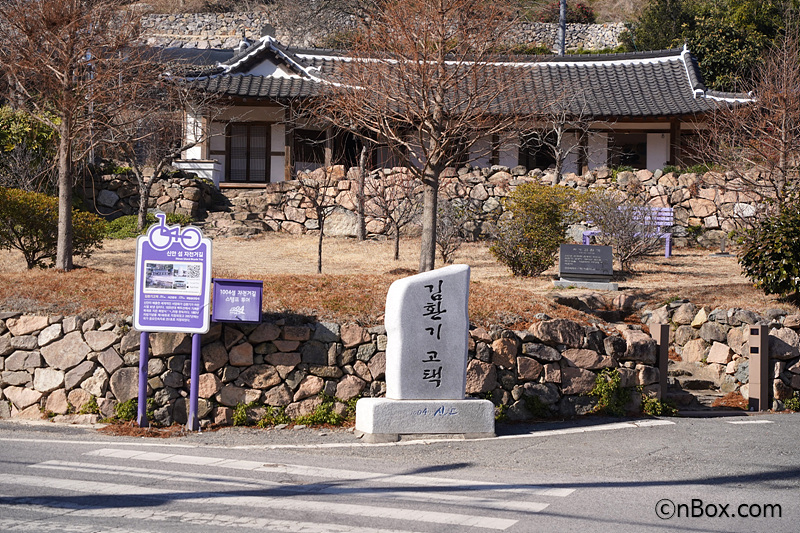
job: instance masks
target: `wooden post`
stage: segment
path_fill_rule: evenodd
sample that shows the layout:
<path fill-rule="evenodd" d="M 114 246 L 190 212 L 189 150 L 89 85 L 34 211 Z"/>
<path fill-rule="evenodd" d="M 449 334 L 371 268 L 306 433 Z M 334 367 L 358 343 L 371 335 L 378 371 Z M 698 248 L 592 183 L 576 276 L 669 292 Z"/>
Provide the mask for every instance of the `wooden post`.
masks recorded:
<path fill-rule="evenodd" d="M 293 111 L 292 106 L 287 106 L 285 110 L 285 121 L 284 160 L 284 181 L 291 181 L 294 177 L 294 156 L 293 152 L 294 136 L 294 132 Z"/>
<path fill-rule="evenodd" d="M 749 404 L 750 410 L 759 411 L 769 410 L 769 375 L 768 362 L 769 358 L 768 347 L 768 326 L 749 326 L 749 340 L 748 344 L 749 362 Z"/>
<path fill-rule="evenodd" d="M 676 118 L 670 119 L 670 149 L 669 162 L 671 165 L 680 166 L 682 157 L 681 150 L 681 135 L 680 120 Z"/>

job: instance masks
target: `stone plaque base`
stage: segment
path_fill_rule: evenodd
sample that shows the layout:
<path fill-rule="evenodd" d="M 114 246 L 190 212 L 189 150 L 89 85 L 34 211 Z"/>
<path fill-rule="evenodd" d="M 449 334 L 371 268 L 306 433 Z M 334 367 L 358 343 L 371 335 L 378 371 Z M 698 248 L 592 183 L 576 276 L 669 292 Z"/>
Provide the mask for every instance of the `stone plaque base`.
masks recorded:
<path fill-rule="evenodd" d="M 559 288 L 567 288 L 571 287 L 582 288 L 586 288 L 594 290 L 599 290 L 618 291 L 618 284 L 613 282 L 591 281 L 567 280 L 569 279 L 553 280 L 554 287 Z"/>
<path fill-rule="evenodd" d="M 491 437 L 495 436 L 494 406 L 491 401 L 476 399 L 450 400 L 397 400 L 382 398 L 362 398 L 356 403 L 356 431 L 362 433 L 366 442 L 390 442 L 399 440 L 399 435 L 410 434 L 462 434 L 467 438 Z"/>

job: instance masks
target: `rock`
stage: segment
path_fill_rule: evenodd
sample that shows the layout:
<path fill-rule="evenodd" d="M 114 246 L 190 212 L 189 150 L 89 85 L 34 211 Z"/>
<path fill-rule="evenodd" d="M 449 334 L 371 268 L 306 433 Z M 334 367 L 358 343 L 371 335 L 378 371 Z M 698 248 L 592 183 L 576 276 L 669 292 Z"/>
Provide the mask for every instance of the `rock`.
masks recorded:
<path fill-rule="evenodd" d="M 301 363 L 301 355 L 298 353 L 284 353 L 278 352 L 266 356 L 265 358 L 266 362 L 275 367 L 276 370 L 282 379 L 286 377 L 294 368 Z"/>
<path fill-rule="evenodd" d="M 675 324 L 682 325 L 688 325 L 692 323 L 697 313 L 697 309 L 695 305 L 691 303 L 685 303 L 678 307 L 674 312 L 672 316 L 672 320 Z"/>
<path fill-rule="evenodd" d="M 160 357 L 179 354 L 191 354 L 191 335 L 186 333 L 166 332 L 160 332 L 149 335 L 151 352 L 154 357 Z"/>
<path fill-rule="evenodd" d="M 62 336 L 62 328 L 61 323 L 55 323 L 43 329 L 40 333 L 38 337 L 38 343 L 40 347 L 45 346 L 56 340 L 60 339 Z"/>
<path fill-rule="evenodd" d="M 559 361 L 554 363 L 549 363 L 544 365 L 544 377 L 546 382 L 551 383 L 561 383 L 561 367 Z"/>
<path fill-rule="evenodd" d="M 741 356 L 745 357 L 749 355 L 748 349 L 749 335 L 741 327 L 732 327 L 727 333 L 726 343 L 731 349 L 735 353 Z"/>
<path fill-rule="evenodd" d="M 517 373 L 519 381 L 531 381 L 538 380 L 545 368 L 539 362 L 532 358 L 523 356 L 517 357 Z"/>
<path fill-rule="evenodd" d="M 113 374 L 118 369 L 123 366 L 123 361 L 114 348 L 108 348 L 98 355 L 97 361 L 102 365 L 109 374 Z M 151 359 L 154 361 L 160 361 L 160 359 Z"/>
<path fill-rule="evenodd" d="M 304 344 L 300 352 L 302 362 L 317 365 L 326 365 L 329 363 L 328 358 L 328 351 L 323 343 L 316 341 L 309 341 Z"/>
<path fill-rule="evenodd" d="M 6 326 L 13 336 L 17 337 L 18 336 L 29 335 L 35 332 L 40 331 L 49 326 L 49 320 L 47 316 L 42 316 L 24 315 L 18 318 L 10 318 L 6 320 Z"/>
<path fill-rule="evenodd" d="M 0 387 L 13 386 L 22 386 L 31 383 L 33 378 L 30 372 L 26 371 L 6 371 L 1 373 L 0 374 Z"/>
<path fill-rule="evenodd" d="M 315 396 L 317 397 L 310 398 L 290 404 L 285 409 L 285 414 L 293 419 L 311 414 L 315 411 L 318 406 L 322 404 L 322 398 Z"/>
<path fill-rule="evenodd" d="M 708 315 L 706 309 L 703 307 L 698 310 L 697 313 L 691 323 L 691 328 L 699 328 L 705 324 L 708 320 Z"/>
<path fill-rule="evenodd" d="M 217 396 L 218 402 L 224 406 L 231 407 L 235 407 L 239 404 L 245 404 L 249 403 L 247 400 L 247 391 L 243 388 L 228 384 L 222 387 Z"/>
<path fill-rule="evenodd" d="M 696 339 L 691 341 L 690 341 L 685 344 L 681 353 L 681 358 L 683 362 L 700 362 L 707 357 L 708 349 L 708 344 L 702 339 Z"/>
<path fill-rule="evenodd" d="M 370 360 L 368 364 L 369 371 L 372 376 L 374 380 L 380 380 L 385 378 L 386 361 L 386 356 L 385 351 L 380 351 L 375 354 Z"/>
<path fill-rule="evenodd" d="M 24 350 L 29 351 L 34 350 L 39 347 L 38 340 L 37 336 L 31 335 L 23 335 L 25 336 L 12 337 L 10 340 L 12 348 L 16 350 Z"/>
<path fill-rule="evenodd" d="M 362 393 L 366 385 L 366 382 L 357 376 L 350 375 L 344 377 L 338 384 L 336 388 L 336 398 L 346 401 L 356 397 Z"/>
<path fill-rule="evenodd" d="M 351 348 L 363 343 L 369 342 L 371 341 L 371 337 L 366 329 L 354 324 L 349 324 L 341 327 L 341 333 L 340 333 L 342 342 L 345 348 Z"/>
<path fill-rule="evenodd" d="M 773 380 L 773 395 L 774 399 L 782 401 L 793 397 L 794 391 L 791 387 L 783 383 L 780 379 Z"/>
<path fill-rule="evenodd" d="M 523 393 L 528 396 L 537 397 L 544 405 L 552 405 L 558 402 L 561 397 L 557 386 L 551 383 L 529 383 L 524 384 Z"/>
<path fill-rule="evenodd" d="M 202 361 L 206 372 L 213 372 L 225 366 L 229 362 L 228 353 L 222 342 L 216 341 L 202 347 L 201 350 Z"/>
<path fill-rule="evenodd" d="M 718 342 L 713 342 L 707 356 L 707 363 L 715 363 L 727 365 L 732 360 L 732 354 L 730 348 L 725 344 Z"/>
<path fill-rule="evenodd" d="M 229 352 L 229 361 L 232 366 L 244 367 L 253 365 L 254 361 L 253 356 L 254 354 L 253 345 L 248 342 L 246 342 L 233 346 Z"/>
<path fill-rule="evenodd" d="M 656 341 L 642 331 L 633 329 L 626 329 L 621 331 L 621 333 L 627 344 L 626 351 L 620 359 L 636 361 L 652 365 L 657 363 L 657 346 Z"/>
<path fill-rule="evenodd" d="M 57 389 L 48 395 L 45 405 L 45 411 L 57 414 L 67 414 L 69 407 L 67 400 L 66 391 L 63 389 Z"/>
<path fill-rule="evenodd" d="M 619 358 L 623 357 L 627 350 L 628 344 L 623 337 L 611 335 L 606 337 L 603 341 L 604 350 L 607 355 L 612 357 Z"/>
<path fill-rule="evenodd" d="M 132 329 L 122 337 L 120 345 L 120 353 L 126 354 L 124 353 L 135 351 L 139 351 L 140 349 L 141 332 Z"/>
<path fill-rule="evenodd" d="M 171 370 L 164 373 L 161 377 L 162 382 L 164 386 L 175 389 L 179 389 L 183 387 L 184 383 L 184 377 L 182 373 L 175 371 Z"/>
<path fill-rule="evenodd" d="M 30 420 L 41 420 L 44 418 L 44 414 L 41 411 L 39 405 L 32 405 L 27 408 L 16 412 L 17 413 L 12 412 L 12 416 L 15 418 Z"/>
<path fill-rule="evenodd" d="M 788 315 L 784 317 L 783 326 L 789 328 L 796 329 L 800 328 L 800 314 L 791 314 L 793 315 Z"/>
<path fill-rule="evenodd" d="M 652 330 L 655 324 L 664 324 L 669 322 L 669 308 L 665 305 L 653 311 L 650 316 L 647 322 L 648 327 Z"/>
<path fill-rule="evenodd" d="M 533 343 L 523 344 L 523 354 L 536 358 L 539 362 L 552 362 L 560 360 L 562 356 L 556 349 L 543 344 Z"/>
<path fill-rule="evenodd" d="M 283 336 L 284 340 L 291 341 L 299 341 L 304 342 L 310 340 L 311 336 L 311 328 L 304 326 L 285 326 L 283 330 Z"/>
<path fill-rule="evenodd" d="M 121 403 L 138 397 L 139 375 L 138 368 L 130 367 L 119 368 L 111 377 L 110 382 L 110 389 L 116 399 Z"/>
<path fill-rule="evenodd" d="M 36 390 L 20 387 L 12 386 L 10 387 L 6 387 L 3 391 L 6 398 L 20 411 L 25 409 L 39 402 L 42 397 L 42 393 Z"/>
<path fill-rule="evenodd" d="M 467 369 L 466 380 L 466 394 L 474 394 L 492 391 L 497 385 L 497 376 L 496 367 L 489 363 L 485 363 L 474 359 L 469 361 Z"/>
<path fill-rule="evenodd" d="M 280 327 L 273 323 L 260 323 L 255 330 L 249 334 L 248 339 L 251 343 L 256 344 L 273 341 L 279 338 L 281 332 Z"/>
<path fill-rule="evenodd" d="M 587 396 L 564 396 L 559 403 L 558 406 L 559 413 L 563 416 L 568 417 L 580 416 L 594 412 L 596 405 L 596 400 Z"/>
<path fill-rule="evenodd" d="M 5 359 L 4 367 L 6 371 L 14 371 L 31 370 L 42 366 L 42 358 L 39 352 L 33 351 L 15 351 Z"/>
<path fill-rule="evenodd" d="M 706 322 L 700 327 L 699 336 L 708 343 L 717 342 L 724 343 L 727 339 L 727 331 L 721 326 L 712 322 Z"/>
<path fill-rule="evenodd" d="M 0 357 L 3 357 L 12 353 L 14 349 L 11 344 L 10 339 L 6 337 L 0 337 Z"/>
<path fill-rule="evenodd" d="M 293 397 L 293 401 L 299 401 L 309 397 L 318 395 L 324 389 L 324 380 L 316 376 L 310 375 L 302 379 L 296 392 Z"/>
<path fill-rule="evenodd" d="M 212 373 L 204 373 L 199 376 L 198 385 L 198 396 L 201 398 L 211 398 L 219 392 L 222 387 L 222 383 L 216 375 Z"/>
<path fill-rule="evenodd" d="M 637 378 L 637 385 L 646 386 L 654 383 L 658 383 L 659 379 L 659 368 L 652 366 L 639 364 L 635 366 L 638 373 Z"/>
<path fill-rule="evenodd" d="M 68 370 L 76 366 L 84 360 L 91 351 L 89 345 L 84 342 L 82 334 L 77 331 L 66 334 L 64 338 L 60 340 L 41 348 L 40 352 L 49 366 L 59 370 Z"/>
<path fill-rule="evenodd" d="M 73 407 L 75 411 L 80 411 L 84 406 L 86 404 L 91 401 L 92 395 L 88 392 L 82 389 L 74 389 L 68 393 L 68 403 Z"/>
<path fill-rule="evenodd" d="M 561 383 L 562 394 L 567 395 L 586 394 L 594 388 L 596 376 L 593 372 L 581 368 L 565 367 L 561 367 Z"/>
<path fill-rule="evenodd" d="M 281 382 L 281 378 L 278 374 L 277 370 L 271 365 L 261 364 L 263 365 L 253 365 L 246 369 L 239 375 L 238 380 L 245 384 L 250 388 L 257 389 L 267 389 L 273 387 Z"/>
<path fill-rule="evenodd" d="M 563 359 L 569 361 L 570 364 L 576 367 L 586 369 L 593 370 L 603 368 L 610 366 L 614 366 L 611 362 L 611 358 L 604 358 L 595 351 L 586 349 L 567 349 L 562 354 Z"/>
<path fill-rule="evenodd" d="M 513 368 L 516 363 L 518 348 L 518 344 L 514 339 L 504 338 L 500 338 L 492 342 L 493 357 L 492 361 L 494 364 L 503 368 Z"/>
<path fill-rule="evenodd" d="M 738 323 L 753 325 L 758 323 L 761 319 L 757 314 L 749 310 L 737 309 L 734 313 L 732 319 L 731 324 Z"/>
<path fill-rule="evenodd" d="M 340 341 L 340 336 L 341 328 L 339 324 L 331 322 L 318 322 L 314 331 L 312 339 L 313 340 L 324 343 L 330 343 Z"/>
<path fill-rule="evenodd" d="M 79 385 L 86 379 L 92 375 L 95 369 L 95 364 L 90 361 L 84 361 L 66 373 L 64 380 L 64 388 L 68 391 Z"/>
<path fill-rule="evenodd" d="M 118 335 L 112 331 L 89 331 L 84 334 L 84 340 L 94 352 L 101 352 L 108 348 L 118 340 Z"/>
<path fill-rule="evenodd" d="M 529 329 L 533 334 L 545 344 L 553 346 L 563 344 L 573 348 L 580 348 L 582 344 L 584 330 L 583 326 L 576 322 L 566 319 L 560 319 L 555 319 L 541 321 L 533 324 Z"/>
<path fill-rule="evenodd" d="M 675 331 L 674 340 L 674 344 L 679 346 L 683 346 L 687 342 L 694 339 L 698 338 L 698 330 L 691 326 L 687 325 L 680 325 Z"/>
<path fill-rule="evenodd" d="M 772 329 L 769 334 L 769 356 L 775 359 L 786 360 L 795 358 L 800 356 L 800 351 L 797 346 L 800 346 L 800 337 L 797 332 L 789 328 L 782 328 L 778 329 Z"/>

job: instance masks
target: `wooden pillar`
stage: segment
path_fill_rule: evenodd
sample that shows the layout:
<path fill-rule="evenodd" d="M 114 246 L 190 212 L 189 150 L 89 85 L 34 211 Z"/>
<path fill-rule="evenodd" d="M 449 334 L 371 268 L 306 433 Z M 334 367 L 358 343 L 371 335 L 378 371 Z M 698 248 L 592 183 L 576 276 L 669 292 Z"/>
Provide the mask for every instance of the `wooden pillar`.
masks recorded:
<path fill-rule="evenodd" d="M 327 127 L 325 131 L 325 137 L 324 164 L 325 168 L 331 169 L 333 162 L 333 132 L 331 127 Z"/>
<path fill-rule="evenodd" d="M 680 166 L 682 157 L 681 150 L 681 136 L 680 119 L 676 118 L 672 118 L 670 121 L 670 144 L 669 165 Z"/>
<path fill-rule="evenodd" d="M 285 108 L 285 122 L 284 161 L 284 180 L 287 181 L 294 179 L 294 155 L 293 151 L 294 137 L 294 126 L 292 105 Z"/>

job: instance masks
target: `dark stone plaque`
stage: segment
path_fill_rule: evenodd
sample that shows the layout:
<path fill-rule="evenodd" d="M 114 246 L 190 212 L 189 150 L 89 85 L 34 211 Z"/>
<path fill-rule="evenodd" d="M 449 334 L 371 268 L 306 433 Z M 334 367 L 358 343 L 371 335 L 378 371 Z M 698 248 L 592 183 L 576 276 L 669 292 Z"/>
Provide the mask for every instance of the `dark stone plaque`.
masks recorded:
<path fill-rule="evenodd" d="M 608 246 L 561 244 L 559 258 L 559 275 L 563 280 L 609 281 L 613 275 L 613 263 L 612 248 Z"/>

